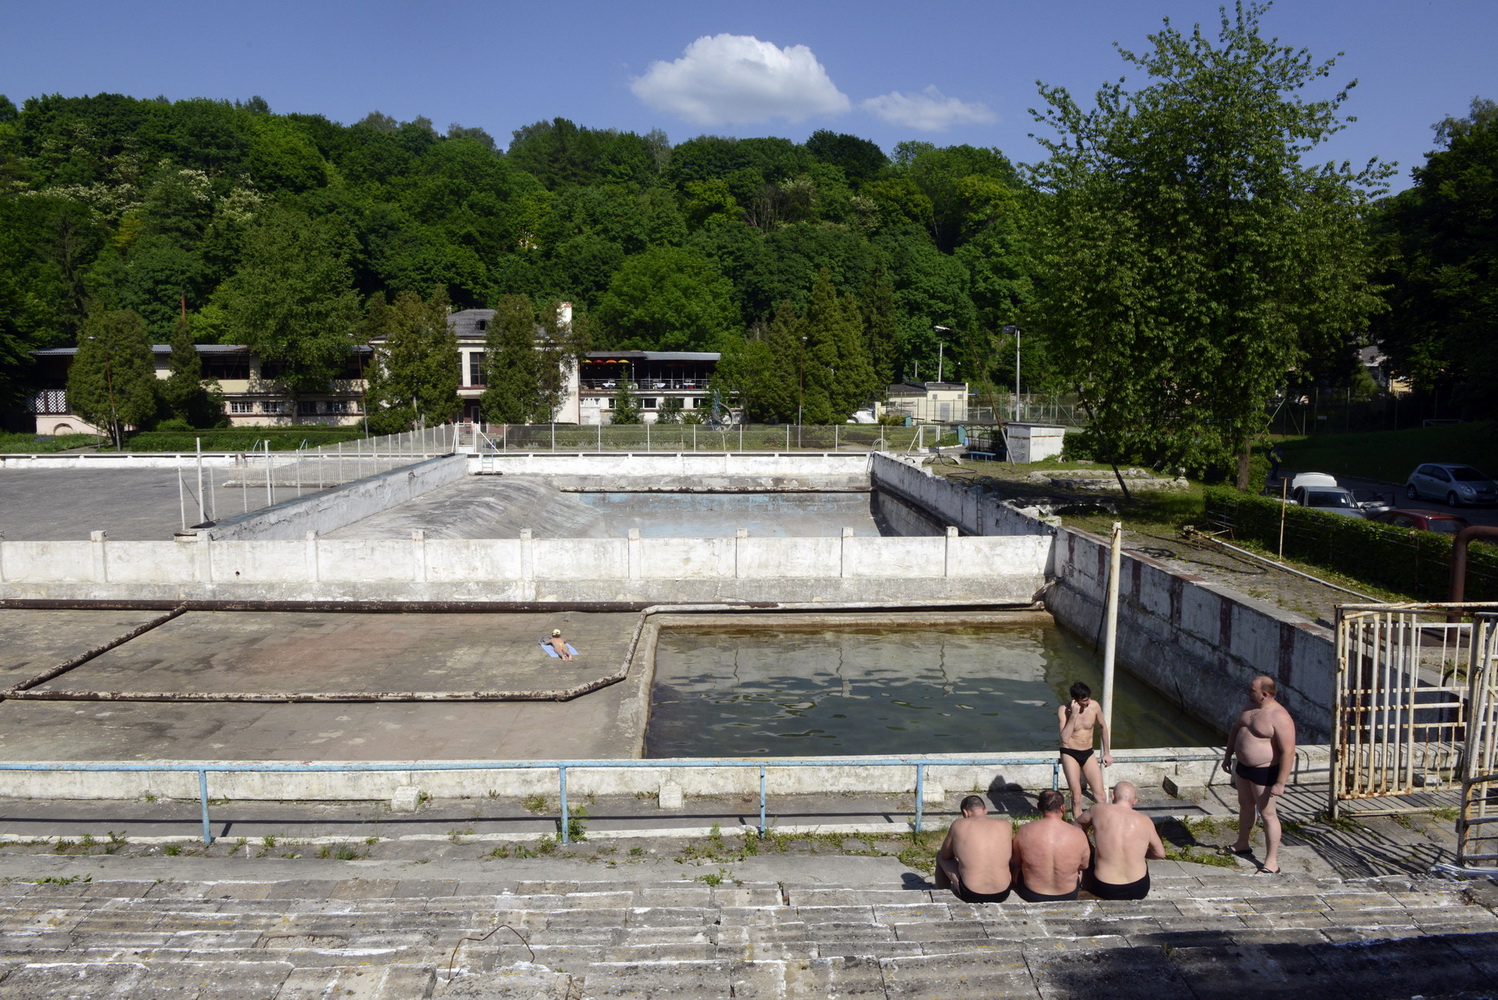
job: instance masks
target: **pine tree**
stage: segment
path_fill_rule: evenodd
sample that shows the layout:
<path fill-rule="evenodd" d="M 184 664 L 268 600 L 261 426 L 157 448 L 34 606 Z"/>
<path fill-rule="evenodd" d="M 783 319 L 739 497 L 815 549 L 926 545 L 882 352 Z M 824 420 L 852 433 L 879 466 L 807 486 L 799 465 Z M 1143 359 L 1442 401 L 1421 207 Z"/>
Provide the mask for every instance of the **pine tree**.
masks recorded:
<path fill-rule="evenodd" d="M 641 423 L 639 400 L 633 380 L 632 366 L 626 366 L 624 373 L 620 379 L 611 415 L 611 425 L 632 425 Z"/>
<path fill-rule="evenodd" d="M 485 358 L 486 389 L 480 399 L 485 420 L 495 423 L 525 423 L 533 420 L 541 401 L 539 356 L 535 348 L 535 317 L 529 296 L 520 294 L 501 296 L 495 304 L 495 315 L 487 331 Z"/>
<path fill-rule="evenodd" d="M 157 415 L 158 399 L 154 362 L 145 321 L 136 313 L 128 309 L 90 312 L 80 333 L 78 350 L 68 374 L 67 391 L 69 409 L 90 423 L 105 428 L 117 448 L 122 446 L 125 427 L 145 424 Z"/>
<path fill-rule="evenodd" d="M 209 427 L 220 423 L 224 420 L 222 396 L 216 379 L 205 385 L 202 376 L 202 361 L 192 338 L 190 325 L 185 315 L 179 318 L 170 341 L 171 352 L 169 360 L 170 376 L 160 387 L 162 401 L 175 418 L 182 420 L 192 427 Z"/>

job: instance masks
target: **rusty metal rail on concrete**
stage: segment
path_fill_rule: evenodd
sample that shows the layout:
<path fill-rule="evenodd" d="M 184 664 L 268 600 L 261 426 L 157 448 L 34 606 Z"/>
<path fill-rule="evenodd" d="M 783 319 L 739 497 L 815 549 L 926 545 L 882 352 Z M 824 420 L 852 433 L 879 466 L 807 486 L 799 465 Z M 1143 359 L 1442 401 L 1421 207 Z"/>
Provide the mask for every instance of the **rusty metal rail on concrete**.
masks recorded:
<path fill-rule="evenodd" d="M 208 779 L 209 773 L 272 774 L 535 770 L 555 770 L 558 775 L 559 801 L 559 836 L 562 843 L 570 843 L 567 779 L 569 769 L 599 769 L 758 768 L 759 777 L 759 836 L 766 835 L 767 770 L 773 768 L 836 767 L 914 767 L 915 806 L 914 831 L 922 831 L 926 767 L 994 766 L 1023 764 L 1052 766 L 1052 788 L 1059 788 L 1061 767 L 1058 755 L 1000 754 L 959 759 L 919 757 L 895 758 L 795 759 L 742 759 L 559 760 L 545 761 L 372 763 L 363 764 L 181 763 L 44 763 L 0 762 L 0 771 L 138 773 L 195 773 L 198 777 L 203 844 L 212 844 Z M 1221 753 L 1174 755 L 1130 755 L 1128 763 L 1168 763 L 1220 761 Z"/>

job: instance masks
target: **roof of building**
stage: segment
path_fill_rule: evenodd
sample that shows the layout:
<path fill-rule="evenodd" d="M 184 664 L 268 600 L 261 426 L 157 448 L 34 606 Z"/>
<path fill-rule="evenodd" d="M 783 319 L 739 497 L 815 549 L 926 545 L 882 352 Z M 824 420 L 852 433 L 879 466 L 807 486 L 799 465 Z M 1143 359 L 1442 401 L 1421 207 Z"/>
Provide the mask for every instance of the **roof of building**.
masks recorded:
<path fill-rule="evenodd" d="M 893 395 L 925 395 L 933 390 L 967 390 L 967 383 L 945 382 L 899 382 L 888 385 L 888 392 Z"/>
<path fill-rule="evenodd" d="M 195 344 L 194 347 L 199 355 L 218 355 L 248 353 L 253 353 L 253 349 L 246 345 L 220 344 Z M 30 352 L 36 357 L 61 357 L 77 355 L 78 347 L 64 347 L 60 348 L 40 349 Z M 153 354 L 164 356 L 171 354 L 171 345 L 154 344 L 150 346 Z M 368 353 L 372 350 L 367 345 L 357 344 L 350 347 L 351 353 Z"/>
<path fill-rule="evenodd" d="M 583 357 L 589 361 L 679 361 L 703 362 L 710 361 L 716 362 L 722 356 L 718 352 L 669 352 L 647 351 L 598 351 L 588 353 Z"/>

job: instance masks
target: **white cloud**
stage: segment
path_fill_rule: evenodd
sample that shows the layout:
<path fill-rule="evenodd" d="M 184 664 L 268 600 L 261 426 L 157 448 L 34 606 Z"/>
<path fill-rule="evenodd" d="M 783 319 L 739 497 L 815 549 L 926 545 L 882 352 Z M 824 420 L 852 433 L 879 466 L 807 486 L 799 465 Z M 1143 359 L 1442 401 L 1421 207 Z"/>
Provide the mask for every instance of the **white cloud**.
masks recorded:
<path fill-rule="evenodd" d="M 702 126 L 761 123 L 775 119 L 799 122 L 813 116 L 845 113 L 852 106 L 849 98 L 837 89 L 811 50 L 802 44 L 782 48 L 751 36 L 721 34 L 700 37 L 686 48 L 681 58 L 671 62 L 654 61 L 646 73 L 630 83 L 633 93 L 647 105 Z"/>
<path fill-rule="evenodd" d="M 924 131 L 943 131 L 954 125 L 989 123 L 997 120 L 997 115 L 982 103 L 969 103 L 944 95 L 932 84 L 919 94 L 906 94 L 897 91 L 862 101 L 860 107 L 888 122 Z"/>

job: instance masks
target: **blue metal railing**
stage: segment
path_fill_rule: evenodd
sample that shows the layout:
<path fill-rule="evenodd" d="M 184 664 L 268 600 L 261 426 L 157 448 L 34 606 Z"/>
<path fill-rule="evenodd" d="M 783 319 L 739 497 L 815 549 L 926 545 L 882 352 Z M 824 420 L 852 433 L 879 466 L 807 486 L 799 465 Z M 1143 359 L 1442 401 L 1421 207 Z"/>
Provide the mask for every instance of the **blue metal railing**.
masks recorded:
<path fill-rule="evenodd" d="M 203 844 L 213 843 L 209 812 L 208 773 L 387 773 L 449 771 L 548 770 L 558 771 L 561 843 L 570 843 L 567 770 L 646 768 L 652 769 L 757 767 L 759 772 L 759 836 L 767 834 L 767 769 L 805 767 L 915 767 L 915 832 L 922 831 L 925 772 L 927 767 L 984 767 L 1004 765 L 1052 765 L 1052 789 L 1059 788 L 1061 768 L 1058 756 L 1010 754 L 969 758 L 873 758 L 683 759 L 472 762 L 366 763 L 307 764 L 235 763 L 126 764 L 122 763 L 36 763 L 0 762 L 0 772 L 8 771 L 129 773 L 134 772 L 198 774 Z M 1174 763 L 1222 760 L 1220 752 L 1208 754 L 1132 755 L 1114 762 L 1118 764 Z"/>

